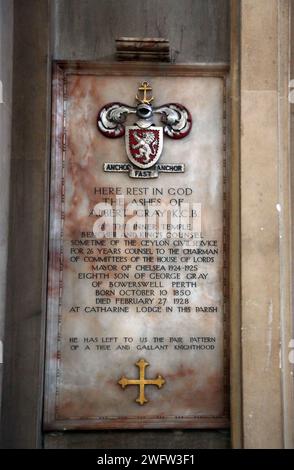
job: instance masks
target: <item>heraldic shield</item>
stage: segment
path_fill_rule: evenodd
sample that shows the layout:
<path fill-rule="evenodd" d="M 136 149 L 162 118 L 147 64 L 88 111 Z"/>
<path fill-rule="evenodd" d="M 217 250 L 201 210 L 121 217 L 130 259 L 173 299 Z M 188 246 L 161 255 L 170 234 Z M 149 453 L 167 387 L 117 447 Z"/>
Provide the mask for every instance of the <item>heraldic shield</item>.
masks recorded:
<path fill-rule="evenodd" d="M 163 144 L 163 131 L 162 127 L 157 127 L 153 126 L 148 128 L 142 128 L 135 126 L 126 126 L 126 133 L 125 137 L 126 149 L 129 160 L 137 167 L 146 169 L 154 166 L 159 159 L 162 152 Z"/>

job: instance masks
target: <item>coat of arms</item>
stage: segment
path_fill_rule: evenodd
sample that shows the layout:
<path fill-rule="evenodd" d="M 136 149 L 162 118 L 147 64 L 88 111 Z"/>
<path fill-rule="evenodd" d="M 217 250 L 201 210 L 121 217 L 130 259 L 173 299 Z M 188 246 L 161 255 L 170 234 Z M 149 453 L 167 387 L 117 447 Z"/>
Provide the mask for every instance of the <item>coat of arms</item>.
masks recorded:
<path fill-rule="evenodd" d="M 150 168 L 158 161 L 162 151 L 163 143 L 163 131 L 161 127 L 152 127 L 148 129 L 141 129 L 136 126 L 130 126 L 126 128 L 126 149 L 129 160 L 136 166 L 143 168 Z"/>
<path fill-rule="evenodd" d="M 100 111 L 98 117 L 98 128 L 103 135 L 109 138 L 117 138 L 125 135 L 126 151 L 130 163 L 104 163 L 104 171 L 111 172 L 128 172 L 130 177 L 137 178 L 152 178 L 157 177 L 160 172 L 177 173 L 181 173 L 185 171 L 185 165 L 181 163 L 160 164 L 159 161 L 163 147 L 163 135 L 165 134 L 171 138 L 176 139 L 180 139 L 188 135 L 192 126 L 192 120 L 189 111 L 182 105 L 175 103 L 166 104 L 159 107 L 153 107 L 151 103 L 155 99 L 151 94 L 152 89 L 148 82 L 144 81 L 138 89 L 138 93 L 136 99 L 138 103 L 136 107 L 132 107 L 118 102 L 110 103 L 104 106 Z M 128 115 L 136 115 L 138 119 L 132 126 L 126 126 L 124 125 Z M 161 121 L 164 125 L 163 127 L 154 125 L 154 117 L 157 114 L 161 116 Z"/>

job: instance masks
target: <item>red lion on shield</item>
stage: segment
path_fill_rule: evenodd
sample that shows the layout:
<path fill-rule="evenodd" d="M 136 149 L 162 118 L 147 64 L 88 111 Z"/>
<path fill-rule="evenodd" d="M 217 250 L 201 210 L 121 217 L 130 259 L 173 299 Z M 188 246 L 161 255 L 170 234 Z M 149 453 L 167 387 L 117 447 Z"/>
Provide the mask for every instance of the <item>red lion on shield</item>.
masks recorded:
<path fill-rule="evenodd" d="M 136 143 L 131 143 L 131 149 L 137 151 L 135 152 L 132 151 L 133 158 L 137 159 L 141 159 L 142 163 L 148 163 L 153 160 L 157 153 L 158 149 L 159 141 L 156 137 L 156 131 L 133 131 L 131 135 L 131 142 L 135 139 Z M 140 136 L 139 133 L 140 132 Z"/>

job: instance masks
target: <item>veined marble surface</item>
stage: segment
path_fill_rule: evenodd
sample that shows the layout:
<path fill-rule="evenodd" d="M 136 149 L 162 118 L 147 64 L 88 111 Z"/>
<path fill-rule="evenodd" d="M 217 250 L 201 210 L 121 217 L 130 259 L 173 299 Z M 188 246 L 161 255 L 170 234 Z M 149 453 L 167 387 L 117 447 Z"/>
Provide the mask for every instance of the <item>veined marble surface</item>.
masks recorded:
<path fill-rule="evenodd" d="M 226 372 L 224 330 L 224 245 L 224 79 L 216 77 L 142 77 L 79 75 L 74 73 L 67 76 L 66 92 L 67 98 L 64 104 L 60 83 L 54 83 L 59 92 L 54 113 L 53 138 L 50 243 L 50 265 L 49 270 L 45 426 L 49 429 L 71 429 L 169 427 L 220 427 L 227 424 Z M 111 197 L 99 194 L 94 188 L 105 188 L 106 195 L 110 188 L 125 197 L 125 205 L 134 200 L 158 198 L 167 204 L 173 199 L 201 205 L 202 239 L 217 241 L 218 254 L 214 256 L 214 262 L 196 262 L 190 254 L 184 262 L 185 250 L 180 247 L 177 260 L 165 263 L 167 273 L 170 265 L 179 266 L 182 273 L 178 281 L 188 282 L 187 273 L 196 273 L 196 287 L 190 288 L 191 295 L 174 296 L 172 280 L 149 279 L 150 270 L 143 279 L 135 278 L 142 263 L 150 266 L 161 263 L 137 260 L 124 252 L 126 242 L 121 238 L 116 246 L 113 239 L 106 239 L 103 246 L 80 246 L 81 232 L 92 232 L 97 217 L 92 212 L 96 204 Z M 192 113 L 193 125 L 190 136 L 178 141 L 165 136 L 160 163 L 184 163 L 186 167 L 184 174 L 161 174 L 155 179 L 131 179 L 127 173 L 105 173 L 102 165 L 106 162 L 128 162 L 124 139 L 108 139 L 97 130 L 97 113 L 106 103 L 118 101 L 135 106 L 134 96 L 140 83 L 146 79 L 151 82 L 156 106 L 171 102 L 183 104 Z M 166 380 L 162 389 L 149 385 L 144 388 L 148 403 L 141 407 L 135 400 L 139 393 L 139 386 L 128 385 L 124 390 L 117 383 L 122 376 L 132 379 L 138 378 L 138 368 L 134 364 L 142 358 L 149 362 L 145 377 L 154 379 L 159 374 Z M 147 286 L 148 293 L 119 295 L 120 287 L 115 288 L 115 296 L 110 293 L 101 295 L 111 304 L 97 304 L 95 291 L 111 290 L 109 282 L 118 281 L 116 274 L 126 272 L 130 278 L 120 282 L 156 281 L 155 287 Z M 78 278 L 87 273 L 95 273 L 95 266 L 103 264 L 85 256 L 108 256 L 108 251 L 97 254 L 96 248 L 118 250 L 109 256 L 123 257 L 123 262 L 116 263 L 112 260 L 103 265 L 117 266 L 107 272 L 109 276 L 96 288 L 91 285 L 92 280 Z M 135 304 L 127 304 L 129 312 L 86 312 L 85 307 L 127 306 L 115 303 L 114 297 L 150 299 L 147 304 L 161 309 L 150 313 L 138 312 Z M 214 346 L 214 349 L 174 349 L 178 344 Z M 189 196 L 172 196 L 169 189 L 181 190 L 188 189 Z M 157 257 L 156 244 L 151 244 L 149 256 Z M 167 289 L 166 303 L 162 304 L 160 289 Z M 216 312 L 199 311 L 199 307 L 216 307 Z M 174 304 L 174 299 L 189 299 L 189 304 Z M 162 256 L 171 256 L 169 249 L 178 247 L 171 244 Z M 131 114 L 126 124 L 133 125 L 135 118 Z M 132 248 L 143 248 L 137 238 Z M 153 196 L 156 188 L 163 192 L 162 196 Z M 117 349 L 118 345 L 128 345 L 131 349 Z M 190 311 L 179 311 L 179 307 L 188 307 Z M 96 349 L 107 344 L 112 349 Z M 133 338 L 132 342 L 125 342 L 124 337 Z M 197 342 L 190 338 L 207 338 Z M 147 338 L 147 342 L 140 342 L 140 338 Z M 154 348 L 163 344 L 168 348 Z M 154 337 L 165 339 L 155 342 Z M 166 311 L 166 307 L 172 307 L 172 311 Z"/>

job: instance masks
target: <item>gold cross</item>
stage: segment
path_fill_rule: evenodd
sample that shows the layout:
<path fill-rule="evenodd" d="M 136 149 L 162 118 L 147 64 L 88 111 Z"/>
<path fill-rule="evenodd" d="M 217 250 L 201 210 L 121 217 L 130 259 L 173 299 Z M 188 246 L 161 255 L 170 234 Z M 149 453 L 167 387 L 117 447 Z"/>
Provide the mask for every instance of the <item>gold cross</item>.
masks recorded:
<path fill-rule="evenodd" d="M 137 94 L 136 96 L 136 100 L 141 103 L 144 104 L 150 104 L 154 99 L 154 98 L 151 93 L 151 97 L 147 98 L 147 93 L 148 91 L 152 91 L 152 88 L 147 81 L 144 81 L 138 89 L 138 91 L 142 91 L 143 93 L 143 98 L 139 98 Z"/>
<path fill-rule="evenodd" d="M 139 367 L 139 379 L 128 379 L 124 376 L 119 380 L 118 384 L 122 386 L 123 390 L 127 385 L 139 385 L 140 389 L 139 396 L 135 401 L 141 405 L 143 405 L 149 401 L 145 397 L 145 385 L 156 385 L 159 389 L 165 384 L 165 380 L 159 374 L 156 379 L 145 379 L 145 368 L 150 364 L 143 359 L 140 359 L 136 364 L 137 367 Z"/>

